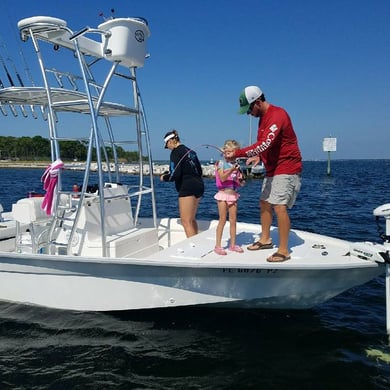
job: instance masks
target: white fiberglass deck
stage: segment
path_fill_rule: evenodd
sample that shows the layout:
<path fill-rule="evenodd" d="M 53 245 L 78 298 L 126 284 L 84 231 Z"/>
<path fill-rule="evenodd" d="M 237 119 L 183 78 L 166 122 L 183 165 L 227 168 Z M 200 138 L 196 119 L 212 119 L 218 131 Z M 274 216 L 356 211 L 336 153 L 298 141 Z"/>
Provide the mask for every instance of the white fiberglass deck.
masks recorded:
<path fill-rule="evenodd" d="M 216 254 L 213 250 L 215 245 L 216 227 L 217 221 L 213 221 L 208 229 L 196 235 L 159 252 L 146 256 L 145 260 L 168 264 L 174 264 L 182 266 L 183 262 L 188 265 L 196 266 L 219 267 L 225 266 L 267 268 L 302 269 L 312 269 L 319 268 L 323 269 L 359 267 L 376 267 L 377 264 L 348 255 L 350 243 L 337 239 L 305 232 L 294 230 L 290 232 L 291 259 L 281 263 L 270 263 L 265 259 L 277 250 L 276 245 L 271 249 L 252 251 L 247 250 L 246 247 L 259 238 L 259 226 L 252 224 L 238 223 L 237 230 L 237 244 L 243 247 L 245 253 L 237 253 L 227 250 L 228 254 L 224 256 Z M 228 233 L 229 229 L 227 224 L 224 231 L 223 246 L 227 249 L 229 241 Z M 270 232 L 274 243 L 278 242 L 278 232 L 274 226 Z"/>

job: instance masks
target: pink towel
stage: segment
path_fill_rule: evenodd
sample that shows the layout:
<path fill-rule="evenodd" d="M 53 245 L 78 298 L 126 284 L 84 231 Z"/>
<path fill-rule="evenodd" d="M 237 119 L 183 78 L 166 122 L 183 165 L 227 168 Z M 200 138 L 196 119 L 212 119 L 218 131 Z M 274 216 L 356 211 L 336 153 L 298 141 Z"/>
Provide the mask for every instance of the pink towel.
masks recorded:
<path fill-rule="evenodd" d="M 41 182 L 43 182 L 43 187 L 46 192 L 41 206 L 43 210 L 45 210 L 47 215 L 51 215 L 52 211 L 53 200 L 56 186 L 58 181 L 58 176 L 59 170 L 63 168 L 64 166 L 63 162 L 59 159 L 55 161 L 47 167 L 41 178 Z"/>

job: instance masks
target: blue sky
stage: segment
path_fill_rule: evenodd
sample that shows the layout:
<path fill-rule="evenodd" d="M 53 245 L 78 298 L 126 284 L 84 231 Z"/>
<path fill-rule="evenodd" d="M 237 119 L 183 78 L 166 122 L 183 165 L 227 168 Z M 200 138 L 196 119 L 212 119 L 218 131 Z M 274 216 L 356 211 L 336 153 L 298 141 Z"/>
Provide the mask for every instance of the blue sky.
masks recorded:
<path fill-rule="evenodd" d="M 142 16 L 148 19 L 151 35 L 147 45 L 150 56 L 144 67 L 138 71 L 138 79 L 147 114 L 155 160 L 168 159 L 168 152 L 162 148 L 162 138 L 166 131 L 176 128 L 187 146 L 195 148 L 202 159 L 217 158 L 215 149 L 199 146 L 204 143 L 221 146 L 226 138 L 235 138 L 244 145 L 248 144 L 251 130 L 253 140 L 257 130 L 257 121 L 245 115 L 238 115 L 238 97 L 242 88 L 248 85 L 260 85 L 270 103 L 284 107 L 292 117 L 304 160 L 327 159 L 327 154 L 321 150 L 323 137 L 337 137 L 337 150 L 331 157 L 335 159 L 390 158 L 390 0 L 363 0 L 250 0 L 246 2 L 235 0 L 210 0 L 76 1 L 58 2 L 50 0 L 2 0 L 0 7 L 3 17 L 0 35 L 2 48 L 20 64 L 20 46 L 25 53 L 25 43 L 17 43 L 16 21 L 29 16 L 46 15 L 65 19 L 75 31 L 87 26 L 95 27 L 103 21 L 100 11 L 109 16 L 114 8 L 116 17 Z M 47 135 L 46 124 L 24 119 L 16 120 L 1 116 L 1 135 Z M 27 59 L 32 68 L 36 65 L 36 59 L 32 56 Z"/>

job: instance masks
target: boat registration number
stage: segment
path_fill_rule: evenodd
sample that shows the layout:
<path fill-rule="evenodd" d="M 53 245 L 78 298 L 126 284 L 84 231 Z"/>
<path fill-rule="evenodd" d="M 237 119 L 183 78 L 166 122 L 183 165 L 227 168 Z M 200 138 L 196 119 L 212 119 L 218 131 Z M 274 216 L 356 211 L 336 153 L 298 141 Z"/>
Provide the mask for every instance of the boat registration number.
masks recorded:
<path fill-rule="evenodd" d="M 245 268 L 224 268 L 222 269 L 223 273 L 242 273 L 249 274 L 253 273 L 260 274 L 274 274 L 278 272 L 278 270 L 274 269 L 259 269 L 257 268 L 253 269 Z"/>

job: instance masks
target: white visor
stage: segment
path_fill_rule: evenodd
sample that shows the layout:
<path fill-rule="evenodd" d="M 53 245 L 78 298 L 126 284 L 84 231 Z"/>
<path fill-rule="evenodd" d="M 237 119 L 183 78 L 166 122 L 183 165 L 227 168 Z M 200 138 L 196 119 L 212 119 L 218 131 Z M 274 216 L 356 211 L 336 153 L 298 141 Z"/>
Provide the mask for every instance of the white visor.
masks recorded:
<path fill-rule="evenodd" d="M 175 133 L 174 133 L 172 133 L 168 135 L 164 138 L 164 146 L 166 146 L 167 142 L 171 139 L 177 136 L 176 135 Z"/>

